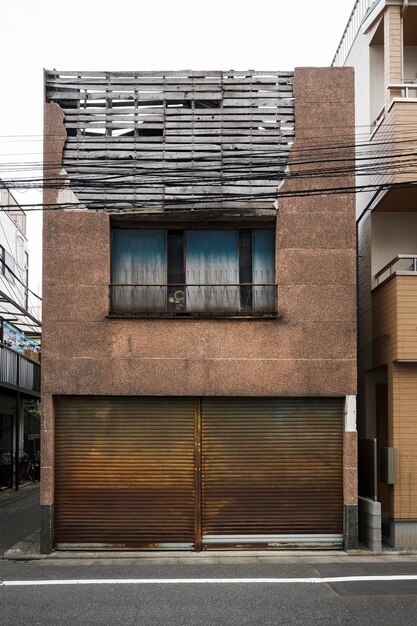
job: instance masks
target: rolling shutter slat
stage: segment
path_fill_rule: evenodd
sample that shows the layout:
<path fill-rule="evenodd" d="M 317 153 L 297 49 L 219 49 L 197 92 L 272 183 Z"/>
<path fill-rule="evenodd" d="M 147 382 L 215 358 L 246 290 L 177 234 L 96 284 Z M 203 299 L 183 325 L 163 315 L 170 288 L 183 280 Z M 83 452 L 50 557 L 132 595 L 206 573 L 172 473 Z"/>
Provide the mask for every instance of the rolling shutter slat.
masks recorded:
<path fill-rule="evenodd" d="M 195 532 L 194 418 L 194 399 L 106 397 L 68 397 L 56 400 L 56 467 L 55 538 L 58 545 L 97 545 L 123 548 L 156 547 L 160 544 L 193 544 Z"/>
<path fill-rule="evenodd" d="M 250 398 L 208 398 L 202 400 L 202 514 L 203 544 L 205 536 L 215 543 L 215 536 L 228 535 L 236 541 L 242 536 L 317 535 L 341 535 L 343 524 L 342 436 L 343 404 L 341 399 L 285 398 L 258 399 Z"/>

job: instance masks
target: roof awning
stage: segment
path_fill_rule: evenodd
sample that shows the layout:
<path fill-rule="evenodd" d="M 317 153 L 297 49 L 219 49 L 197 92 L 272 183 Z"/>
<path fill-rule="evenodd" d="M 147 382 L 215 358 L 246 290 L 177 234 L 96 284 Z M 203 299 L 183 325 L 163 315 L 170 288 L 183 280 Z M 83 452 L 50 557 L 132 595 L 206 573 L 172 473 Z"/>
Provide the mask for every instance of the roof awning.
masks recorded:
<path fill-rule="evenodd" d="M 0 318 L 4 321 L 6 321 L 12 324 L 22 332 L 30 336 L 40 336 L 41 332 L 41 322 L 28 311 L 23 308 L 2 291 L 0 289 Z"/>

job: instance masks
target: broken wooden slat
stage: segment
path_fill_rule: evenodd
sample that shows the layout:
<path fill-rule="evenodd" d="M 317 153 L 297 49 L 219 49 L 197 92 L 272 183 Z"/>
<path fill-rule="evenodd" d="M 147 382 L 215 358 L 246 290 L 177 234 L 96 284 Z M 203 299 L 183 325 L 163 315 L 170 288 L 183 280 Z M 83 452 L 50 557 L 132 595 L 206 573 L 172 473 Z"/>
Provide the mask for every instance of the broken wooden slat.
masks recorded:
<path fill-rule="evenodd" d="M 276 189 L 283 178 L 294 136 L 294 121 L 293 76 L 292 72 L 220 71 L 184 71 L 177 72 L 46 72 L 46 97 L 63 107 L 68 138 L 63 153 L 63 163 L 71 188 L 86 206 L 104 208 L 111 211 L 167 211 L 187 216 L 191 210 L 211 212 L 236 210 L 243 214 L 273 214 Z"/>

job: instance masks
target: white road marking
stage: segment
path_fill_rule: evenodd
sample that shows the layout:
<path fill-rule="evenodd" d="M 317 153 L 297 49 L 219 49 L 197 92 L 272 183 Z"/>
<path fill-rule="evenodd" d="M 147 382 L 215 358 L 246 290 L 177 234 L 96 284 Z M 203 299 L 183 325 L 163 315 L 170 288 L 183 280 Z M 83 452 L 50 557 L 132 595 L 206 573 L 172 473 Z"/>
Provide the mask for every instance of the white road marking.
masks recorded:
<path fill-rule="evenodd" d="M 383 582 L 402 581 L 417 581 L 417 575 L 388 575 L 374 576 L 371 575 L 367 576 L 355 576 L 312 578 L 191 578 L 127 579 L 72 579 L 50 580 L 8 580 L 0 581 L 0 586 L 55 586 L 60 585 L 64 586 L 83 585 L 187 585 L 221 584 L 225 585 L 230 584 L 325 584 L 359 582 L 372 582 L 379 581 Z"/>

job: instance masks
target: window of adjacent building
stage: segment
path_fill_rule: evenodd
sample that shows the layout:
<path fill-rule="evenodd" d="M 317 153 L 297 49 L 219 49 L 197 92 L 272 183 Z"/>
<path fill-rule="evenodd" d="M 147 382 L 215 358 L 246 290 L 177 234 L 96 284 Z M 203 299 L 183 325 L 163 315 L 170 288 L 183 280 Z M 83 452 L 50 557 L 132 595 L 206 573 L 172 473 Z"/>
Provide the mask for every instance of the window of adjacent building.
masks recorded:
<path fill-rule="evenodd" d="M 0 275 L 5 276 L 10 283 L 14 284 L 15 280 L 13 274 L 15 270 L 15 261 L 12 255 L 7 252 L 3 246 L 0 246 Z"/>
<path fill-rule="evenodd" d="M 237 229 L 228 228 L 218 229 L 129 229 L 115 228 L 112 232 L 112 312 L 191 314 L 272 314 L 275 310 L 275 230 L 271 228 Z"/>
<path fill-rule="evenodd" d="M 0 246 L 0 273 L 1 275 L 5 275 L 6 268 L 5 267 L 5 250 L 3 246 Z"/>
<path fill-rule="evenodd" d="M 3 268 L 4 266 L 5 270 L 4 274 L 8 280 L 11 284 L 15 284 L 14 274 L 15 272 L 15 260 L 12 255 L 5 251 L 4 256 L 4 263 Z"/>

